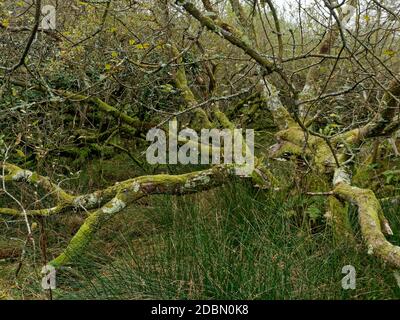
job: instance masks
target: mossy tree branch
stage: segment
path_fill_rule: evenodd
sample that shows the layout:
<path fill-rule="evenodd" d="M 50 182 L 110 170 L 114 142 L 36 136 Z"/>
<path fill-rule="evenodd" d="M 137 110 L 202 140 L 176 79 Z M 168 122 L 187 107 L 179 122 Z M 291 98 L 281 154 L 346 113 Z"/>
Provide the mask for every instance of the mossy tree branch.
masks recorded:
<path fill-rule="evenodd" d="M 379 202 L 372 190 L 355 187 L 350 185 L 348 176 L 342 169 L 338 169 L 335 175 L 336 179 L 334 179 L 334 193 L 339 197 L 354 204 L 358 207 L 358 216 L 361 229 L 361 233 L 368 247 L 368 253 L 373 254 L 389 264 L 393 267 L 400 268 L 400 247 L 394 245 L 387 241 L 384 235 L 384 231 L 387 234 L 393 234 L 387 221 L 383 214 L 383 212 Z"/>
<path fill-rule="evenodd" d="M 133 135 L 134 135 L 138 129 L 142 128 L 144 124 L 138 118 L 132 117 L 116 108 L 116 107 L 109 104 L 97 97 L 93 96 L 88 96 L 80 94 L 75 93 L 70 91 L 58 89 L 52 89 L 53 93 L 71 101 L 78 102 L 87 102 L 91 103 L 100 111 L 106 114 L 108 114 L 119 120 L 124 124 L 129 126 L 131 128 L 123 130 Z M 14 80 L 10 80 L 11 84 L 21 87 L 25 87 L 28 85 L 23 81 L 12 79 Z M 30 85 L 29 88 L 37 91 L 46 92 L 46 88 L 42 86 L 34 85 Z"/>
<path fill-rule="evenodd" d="M 58 214 L 69 208 L 82 208 L 86 211 L 96 209 L 88 217 L 73 238 L 65 251 L 50 263 L 57 267 L 63 265 L 82 254 L 96 232 L 113 216 L 137 200 L 148 195 L 159 194 L 181 195 L 203 191 L 223 185 L 235 171 L 235 165 L 225 165 L 215 166 L 209 169 L 180 175 L 153 175 L 134 178 L 119 182 L 107 188 L 83 195 L 71 195 L 47 178 L 30 171 L 22 169 L 14 165 L 7 163 L 3 165 L 8 174 L 1 178 L 8 182 L 18 182 L 25 181 L 34 186 L 41 186 L 51 194 L 57 201 L 57 205 L 52 208 L 33 210 L 23 212 L 10 208 L 0 208 L 0 214 L 15 216 L 29 215 L 34 216 L 46 216 Z M 272 176 L 261 166 L 256 168 L 251 176 L 255 184 L 265 187 L 267 183 L 275 183 Z"/>
<path fill-rule="evenodd" d="M 274 63 L 274 62 L 266 58 L 260 53 L 256 50 L 241 37 L 239 32 L 237 31 L 231 26 L 221 21 L 219 18 L 215 19 L 205 16 L 200 12 L 194 4 L 188 1 L 178 0 L 177 3 L 181 5 L 185 10 L 197 20 L 201 23 L 201 25 L 207 28 L 228 41 L 235 46 L 241 49 L 252 58 L 269 73 L 276 71 L 280 72 Z"/>

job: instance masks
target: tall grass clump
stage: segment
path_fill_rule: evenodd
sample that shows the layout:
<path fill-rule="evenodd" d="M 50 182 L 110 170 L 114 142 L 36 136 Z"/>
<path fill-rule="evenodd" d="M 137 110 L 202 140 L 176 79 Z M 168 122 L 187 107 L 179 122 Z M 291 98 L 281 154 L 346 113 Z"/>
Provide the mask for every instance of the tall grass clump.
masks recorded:
<path fill-rule="evenodd" d="M 288 196 L 280 192 L 261 192 L 242 184 L 231 182 L 216 190 L 206 193 L 181 197 L 160 196 L 153 199 L 146 209 L 136 208 L 147 220 L 143 227 L 151 225 L 147 230 L 141 230 L 141 236 L 133 239 L 130 233 L 115 235 L 123 240 L 113 259 L 93 265 L 94 253 L 83 257 L 77 266 L 79 276 L 74 277 L 74 289 L 68 288 L 68 276 L 64 280 L 67 286 L 58 291 L 58 298 L 65 299 L 284 299 L 381 299 L 400 298 L 400 291 L 391 270 L 382 265 L 377 259 L 367 255 L 360 239 L 360 245 L 337 243 L 329 228 L 310 220 L 306 213 L 312 199 L 301 196 Z M 343 290 L 341 285 L 342 269 L 347 264 L 357 268 L 356 290 Z M 386 212 L 396 232 L 400 230 L 399 208 L 391 208 Z M 122 217 L 132 223 L 135 219 L 135 211 Z M 353 219 L 356 223 L 356 210 L 352 209 Z"/>

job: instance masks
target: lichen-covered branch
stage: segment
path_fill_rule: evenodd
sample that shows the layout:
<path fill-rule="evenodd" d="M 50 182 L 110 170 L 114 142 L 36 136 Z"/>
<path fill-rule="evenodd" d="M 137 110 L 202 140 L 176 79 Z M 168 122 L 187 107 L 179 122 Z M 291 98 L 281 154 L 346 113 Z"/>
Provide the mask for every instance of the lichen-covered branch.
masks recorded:
<path fill-rule="evenodd" d="M 177 88 L 180 89 L 182 96 L 186 103 L 188 108 L 192 108 L 198 104 L 196 99 L 192 91 L 189 86 L 187 78 L 185 69 L 182 58 L 179 54 L 178 49 L 173 45 L 171 45 L 171 51 L 173 56 L 177 57 L 177 63 L 178 65 L 177 70 L 175 73 L 175 83 Z M 193 126 L 196 128 L 211 128 L 212 125 L 208 118 L 207 114 L 204 109 L 200 108 L 195 108 L 194 113 L 197 118 L 197 123 Z"/>
<path fill-rule="evenodd" d="M 383 233 L 392 234 L 388 221 L 384 218 L 383 212 L 379 202 L 372 190 L 355 187 L 349 184 L 349 177 L 342 169 L 338 169 L 334 181 L 334 194 L 350 202 L 357 206 L 360 226 L 362 235 L 368 247 L 368 253 L 377 256 L 392 266 L 398 268 L 400 267 L 400 247 L 394 245 L 387 241 Z"/>
<path fill-rule="evenodd" d="M 230 175 L 235 172 L 235 164 L 215 166 L 206 170 L 179 175 L 160 175 L 144 176 L 130 179 L 117 183 L 110 187 L 87 194 L 74 196 L 66 192 L 48 178 L 27 170 L 22 169 L 14 165 L 6 163 L 4 166 L 7 173 L 2 179 L 9 182 L 19 182 L 24 181 L 34 186 L 41 186 L 57 199 L 58 203 L 55 207 L 46 209 L 30 210 L 23 213 L 11 208 L 0 208 L 0 214 L 15 216 L 21 216 L 25 214 L 33 216 L 47 216 L 59 213 L 69 208 L 82 208 L 86 210 L 96 209 L 89 216 L 73 238 L 65 251 L 58 257 L 51 262 L 55 266 L 60 266 L 80 255 L 92 238 L 96 231 L 100 228 L 113 216 L 140 198 L 154 194 L 165 194 L 178 195 L 198 192 L 217 187 L 225 183 Z M 275 183 L 272 176 L 260 163 L 251 175 L 254 183 L 263 187 Z"/>
<path fill-rule="evenodd" d="M 129 126 L 130 128 L 124 130 L 133 135 L 137 130 L 143 126 L 143 124 L 138 118 L 132 117 L 125 113 L 119 110 L 115 107 L 109 104 L 97 97 L 93 96 L 87 96 L 64 90 L 58 89 L 53 89 L 52 92 L 62 97 L 72 101 L 81 102 L 88 102 L 93 104 L 98 110 L 102 112 L 110 115 L 119 120 L 124 124 Z M 26 86 L 25 82 L 18 80 L 11 80 L 10 82 L 14 85 L 22 87 Z M 45 88 L 41 86 L 30 86 L 31 89 L 39 91 L 45 91 Z"/>
<path fill-rule="evenodd" d="M 65 207 L 61 205 L 50 208 L 43 209 L 29 210 L 25 210 L 25 212 L 16 209 L 10 208 L 0 208 L 0 215 L 17 216 L 19 217 L 24 216 L 25 213 L 28 216 L 43 216 L 41 217 L 49 216 L 61 213 Z"/>
<path fill-rule="evenodd" d="M 225 166 L 217 166 L 210 169 L 202 171 L 179 175 L 167 175 L 145 176 L 137 178 L 118 184 L 118 193 L 108 202 L 99 209 L 90 214 L 68 245 L 64 252 L 49 263 L 57 267 L 64 265 L 82 254 L 96 232 L 111 218 L 130 204 L 145 196 L 155 194 L 164 194 L 179 195 L 192 193 L 207 190 L 223 184 L 231 173 L 231 169 Z"/>
<path fill-rule="evenodd" d="M 201 23 L 205 27 L 217 34 L 242 50 L 251 57 L 265 69 L 268 73 L 272 73 L 274 71 L 279 71 L 273 62 L 266 58 L 256 50 L 241 37 L 239 32 L 235 30 L 232 26 L 228 25 L 220 20 L 219 18 L 215 19 L 211 19 L 210 17 L 204 15 L 198 10 L 194 4 L 188 1 L 178 0 L 177 3 L 181 5 L 186 11 Z"/>
<path fill-rule="evenodd" d="M 8 173 L 4 176 L 0 178 L 8 182 L 19 182 L 24 181 L 34 186 L 39 186 L 51 194 L 54 198 L 58 199 L 62 203 L 69 203 L 73 200 L 73 196 L 66 192 L 58 185 L 54 183 L 47 177 L 42 176 L 36 173 L 29 170 L 23 169 L 15 165 L 8 163 L 4 163 L 0 166 Z"/>
<path fill-rule="evenodd" d="M 278 89 L 265 79 L 261 79 L 258 84 L 258 88 L 261 94 L 262 99 L 263 99 L 268 107 L 268 109 L 271 113 L 273 117 L 275 123 L 280 130 L 284 130 L 290 127 L 298 127 L 295 121 L 288 111 L 283 105 L 280 98 Z"/>

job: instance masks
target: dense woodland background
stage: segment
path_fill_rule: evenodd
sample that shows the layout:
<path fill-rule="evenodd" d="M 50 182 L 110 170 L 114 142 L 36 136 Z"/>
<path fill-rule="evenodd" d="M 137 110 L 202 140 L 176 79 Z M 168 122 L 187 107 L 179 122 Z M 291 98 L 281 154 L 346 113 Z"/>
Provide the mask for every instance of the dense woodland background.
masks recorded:
<path fill-rule="evenodd" d="M 400 293 L 400 167 L 398 130 L 400 126 L 400 8 L 396 0 L 190 0 L 7 1 L 0 1 L 0 299 L 399 299 Z M 177 119 L 181 128 L 255 129 L 256 167 L 250 178 L 232 175 L 232 166 L 150 165 L 146 162 L 147 132 L 154 127 L 167 128 L 170 119 Z M 43 291 L 41 268 L 49 263 L 57 269 L 57 290 Z M 358 273 L 356 290 L 342 290 L 342 266 L 353 265 Z M 45 5 L 53 5 L 56 11 L 55 29 L 50 20 Z"/>

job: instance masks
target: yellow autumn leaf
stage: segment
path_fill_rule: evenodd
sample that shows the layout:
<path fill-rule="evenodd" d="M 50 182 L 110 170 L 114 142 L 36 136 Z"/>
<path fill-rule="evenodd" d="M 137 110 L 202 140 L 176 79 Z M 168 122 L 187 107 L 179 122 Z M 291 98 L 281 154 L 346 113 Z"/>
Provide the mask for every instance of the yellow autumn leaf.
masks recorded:
<path fill-rule="evenodd" d="M 383 51 L 383 54 L 387 56 L 392 57 L 396 54 L 396 51 L 389 49 L 387 49 Z"/>
<path fill-rule="evenodd" d="M 115 52 L 111 52 L 113 53 L 111 54 L 113 58 L 114 58 L 118 57 L 118 53 L 114 51 Z"/>
<path fill-rule="evenodd" d="M 109 64 L 105 64 L 105 70 L 107 71 L 111 70 L 111 65 Z"/>
<path fill-rule="evenodd" d="M 135 46 L 137 49 L 142 49 L 140 50 L 146 49 L 150 47 L 150 44 L 146 43 L 142 43 L 144 44 L 139 44 Z"/>
<path fill-rule="evenodd" d="M 370 16 L 369 15 L 365 15 L 364 18 L 365 21 L 368 22 L 370 21 Z"/>
<path fill-rule="evenodd" d="M 8 28 L 10 24 L 9 20 L 7 19 L 3 19 L 1 22 L 2 25 L 6 28 Z"/>
<path fill-rule="evenodd" d="M 130 39 L 129 42 L 130 45 L 133 45 L 137 42 L 133 39 Z"/>
<path fill-rule="evenodd" d="M 20 149 L 16 149 L 16 153 L 18 156 L 18 157 L 22 158 L 26 158 L 26 156 L 22 150 Z"/>

